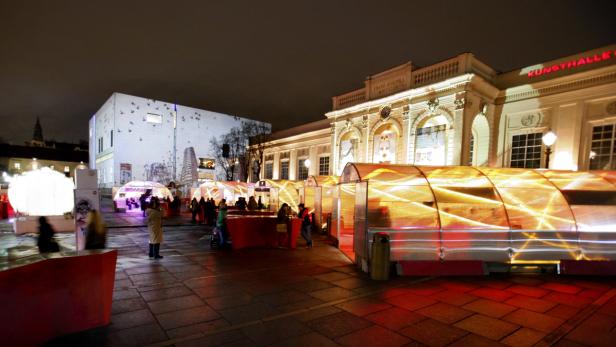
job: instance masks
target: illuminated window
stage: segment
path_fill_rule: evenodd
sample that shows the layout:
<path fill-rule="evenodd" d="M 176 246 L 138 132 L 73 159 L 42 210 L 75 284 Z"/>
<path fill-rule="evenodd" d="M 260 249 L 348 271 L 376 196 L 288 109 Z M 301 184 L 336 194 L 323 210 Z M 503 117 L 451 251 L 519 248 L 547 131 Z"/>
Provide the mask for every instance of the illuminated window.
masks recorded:
<path fill-rule="evenodd" d="M 70 169 L 69 166 L 65 166 L 64 168 L 64 172 L 67 173 L 71 170 Z"/>
<path fill-rule="evenodd" d="M 287 160 L 283 161 L 281 161 L 280 166 L 280 179 L 289 179 L 289 161 Z"/>
<path fill-rule="evenodd" d="M 343 170 L 347 163 L 351 162 L 355 162 L 359 154 L 358 150 L 359 138 L 357 134 L 351 131 L 349 131 L 342 135 L 340 140 L 339 147 L 338 157 L 339 159 L 338 174 L 342 173 Z"/>
<path fill-rule="evenodd" d="M 611 125 L 594 126 L 592 130 L 591 151 L 592 155 L 590 161 L 589 169 L 594 170 L 598 169 L 605 170 L 613 170 L 616 166 L 616 150 L 614 134 L 614 124 L 609 124 Z"/>
<path fill-rule="evenodd" d="M 273 177 L 273 163 L 271 162 L 266 162 L 265 165 L 265 179 L 272 179 Z"/>
<path fill-rule="evenodd" d="M 308 158 L 298 159 L 297 178 L 299 180 L 304 180 L 308 178 L 308 167 L 306 167 L 305 163 L 307 159 Z"/>
<path fill-rule="evenodd" d="M 426 119 L 419 124 L 416 130 L 415 145 L 415 159 L 414 163 L 417 165 L 447 165 L 448 161 L 448 150 L 450 134 L 448 134 L 449 124 L 448 119 L 442 115 L 438 115 Z"/>
<path fill-rule="evenodd" d="M 373 141 L 374 146 L 373 153 L 373 163 L 395 163 L 396 157 L 397 135 L 394 128 L 391 124 L 385 124 L 377 129 L 374 136 Z"/>
<path fill-rule="evenodd" d="M 21 164 L 19 163 L 14 163 L 14 167 L 16 170 L 20 170 L 21 168 Z"/>
<path fill-rule="evenodd" d="M 319 175 L 324 176 L 329 175 L 329 157 L 320 157 L 319 160 Z"/>
<path fill-rule="evenodd" d="M 158 124 L 162 124 L 162 115 L 161 115 L 149 113 L 146 116 L 146 121 L 150 123 Z"/>
<path fill-rule="evenodd" d="M 544 133 L 534 133 L 530 134 L 512 135 L 511 152 L 510 167 L 515 168 L 540 168 L 541 161 L 542 137 Z"/>

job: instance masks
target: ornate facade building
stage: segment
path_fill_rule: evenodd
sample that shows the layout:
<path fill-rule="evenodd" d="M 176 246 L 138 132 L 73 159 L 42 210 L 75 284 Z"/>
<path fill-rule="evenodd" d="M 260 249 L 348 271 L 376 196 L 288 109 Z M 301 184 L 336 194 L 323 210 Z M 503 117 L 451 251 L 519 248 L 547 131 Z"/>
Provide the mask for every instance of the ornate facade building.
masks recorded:
<path fill-rule="evenodd" d="M 407 164 L 439 166 L 446 165 L 540 168 L 546 167 L 549 152 L 549 168 L 578 170 L 616 169 L 616 44 L 500 74 L 468 52 L 430 66 L 420 68 L 408 63 L 369 77 L 364 82 L 364 87 L 333 98 L 333 110 L 325 114 L 326 119 L 273 134 L 265 152 L 261 178 L 284 179 L 305 179 L 307 175 L 339 175 L 347 162 Z M 548 152 L 541 139 L 549 130 L 556 134 L 557 139 Z M 306 158 L 310 163 L 306 169 Z"/>

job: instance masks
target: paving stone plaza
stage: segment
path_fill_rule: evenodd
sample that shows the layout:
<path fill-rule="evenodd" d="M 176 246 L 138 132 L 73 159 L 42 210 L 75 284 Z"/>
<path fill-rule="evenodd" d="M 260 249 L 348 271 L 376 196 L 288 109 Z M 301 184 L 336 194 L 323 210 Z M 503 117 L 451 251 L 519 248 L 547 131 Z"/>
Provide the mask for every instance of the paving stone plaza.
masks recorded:
<path fill-rule="evenodd" d="M 318 238 L 313 249 L 262 249 L 235 251 L 210 249 L 207 227 L 191 225 L 186 215 L 165 221 L 165 240 L 161 249 L 164 259 L 151 261 L 147 256 L 147 231 L 140 218 L 106 212 L 105 217 L 108 227 L 108 246 L 119 251 L 114 286 L 111 325 L 59 338 L 48 344 L 58 346 L 406 346 L 497 346 L 609 346 L 616 336 L 616 278 L 564 277 L 546 273 L 512 274 L 496 274 L 486 277 L 395 277 L 385 282 L 372 281 L 324 238 Z M 33 236 L 16 236 L 5 229 L 1 236 L 4 250 L 25 252 L 36 243 Z M 72 247 L 73 236 L 61 233 L 58 237 L 62 247 Z"/>

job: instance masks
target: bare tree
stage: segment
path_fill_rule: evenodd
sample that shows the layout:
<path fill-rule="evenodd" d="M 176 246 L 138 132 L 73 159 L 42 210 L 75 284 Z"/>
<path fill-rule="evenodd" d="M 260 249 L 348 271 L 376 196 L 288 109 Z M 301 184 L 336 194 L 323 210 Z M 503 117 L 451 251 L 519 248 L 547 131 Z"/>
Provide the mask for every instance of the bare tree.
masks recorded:
<path fill-rule="evenodd" d="M 258 177 L 262 160 L 265 143 L 270 139 L 270 125 L 252 121 L 242 122 L 241 126 L 232 128 L 228 133 L 222 135 L 218 138 L 211 138 L 210 143 L 212 153 L 218 164 L 224 169 L 226 178 L 228 181 L 236 179 L 246 181 L 251 171 Z M 228 158 L 223 157 L 223 144 L 229 145 Z"/>
<path fill-rule="evenodd" d="M 269 124 L 252 121 L 242 122 L 242 132 L 249 140 L 249 146 L 247 149 L 247 155 L 248 167 L 251 168 L 255 177 L 260 177 L 260 173 L 263 160 L 263 156 L 267 142 L 271 139 L 271 128 Z"/>
<path fill-rule="evenodd" d="M 233 173 L 235 169 L 235 166 L 231 164 L 229 158 L 225 158 L 223 155 L 224 136 L 220 136 L 220 140 L 213 136 L 210 140 L 211 155 L 213 156 L 216 162 L 217 166 L 219 166 L 224 170 L 225 178 L 228 182 L 233 179 Z"/>

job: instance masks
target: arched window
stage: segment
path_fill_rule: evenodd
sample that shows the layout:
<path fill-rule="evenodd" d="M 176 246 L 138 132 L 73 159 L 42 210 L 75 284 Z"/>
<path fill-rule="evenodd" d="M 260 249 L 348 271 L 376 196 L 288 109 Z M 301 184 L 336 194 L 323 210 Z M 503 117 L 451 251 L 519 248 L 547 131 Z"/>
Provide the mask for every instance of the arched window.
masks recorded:
<path fill-rule="evenodd" d="M 339 160 L 338 173 L 340 174 L 348 162 L 355 162 L 358 158 L 358 151 L 359 137 L 354 132 L 348 131 L 340 137 L 339 154 Z"/>
<path fill-rule="evenodd" d="M 470 151 L 471 155 L 469 159 L 471 166 L 487 166 L 488 162 L 490 133 L 488 120 L 484 115 L 480 114 L 475 117 L 472 124 L 471 137 L 472 140 L 470 144 L 471 146 Z"/>
<path fill-rule="evenodd" d="M 374 133 L 373 142 L 373 163 L 396 163 L 396 157 L 397 141 L 398 135 L 395 128 L 390 124 L 384 124 L 377 129 Z"/>
<path fill-rule="evenodd" d="M 420 122 L 416 130 L 415 158 L 414 163 L 417 165 L 448 165 L 449 161 L 448 155 L 449 145 L 449 141 L 448 130 L 450 126 L 448 119 L 442 115 L 437 115 L 425 119 Z"/>

